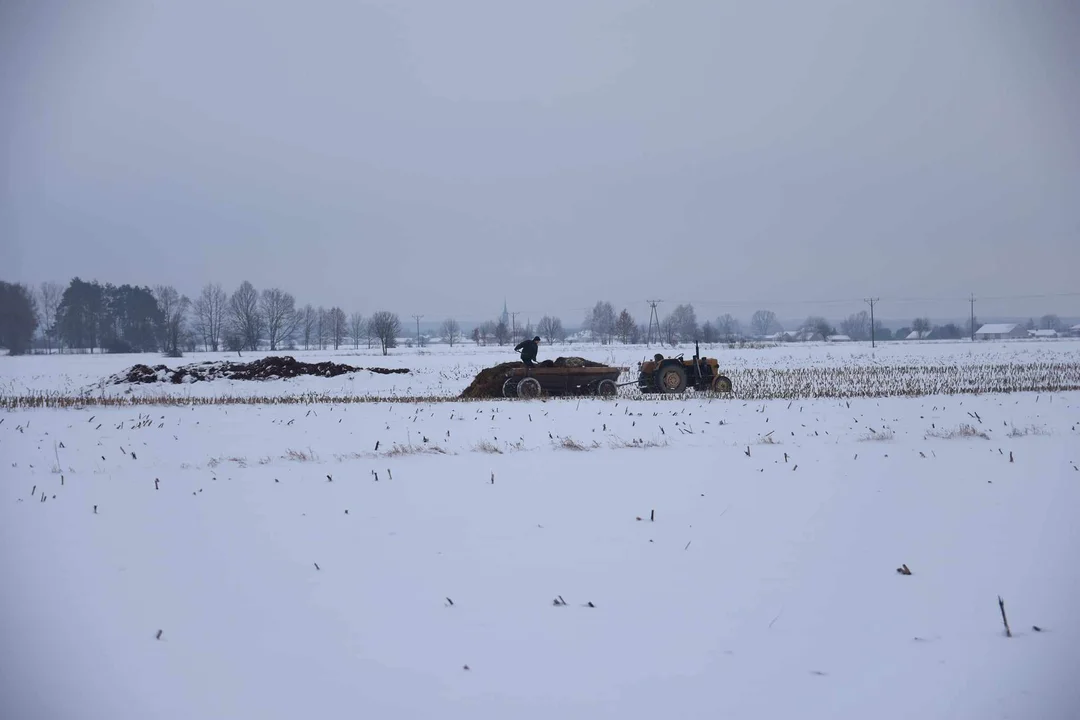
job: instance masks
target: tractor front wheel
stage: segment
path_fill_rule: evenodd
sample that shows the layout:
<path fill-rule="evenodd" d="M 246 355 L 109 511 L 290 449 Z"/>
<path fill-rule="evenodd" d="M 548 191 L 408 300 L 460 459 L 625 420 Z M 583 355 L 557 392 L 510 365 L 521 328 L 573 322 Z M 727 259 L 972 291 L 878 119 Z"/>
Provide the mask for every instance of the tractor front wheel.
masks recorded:
<path fill-rule="evenodd" d="M 712 380 L 712 392 L 720 394 L 728 394 L 732 392 L 732 381 L 727 376 L 719 375 Z"/>
<path fill-rule="evenodd" d="M 657 377 L 657 385 L 660 391 L 666 393 L 681 393 L 686 389 L 687 383 L 687 375 L 685 369 L 680 365 L 671 364 L 660 368 Z"/>

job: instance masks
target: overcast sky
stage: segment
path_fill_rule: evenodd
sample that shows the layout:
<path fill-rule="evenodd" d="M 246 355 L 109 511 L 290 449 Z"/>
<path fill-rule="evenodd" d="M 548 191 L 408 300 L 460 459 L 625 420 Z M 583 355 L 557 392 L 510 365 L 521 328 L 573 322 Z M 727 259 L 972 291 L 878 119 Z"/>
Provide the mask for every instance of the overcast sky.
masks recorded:
<path fill-rule="evenodd" d="M 492 318 L 507 297 L 511 310 L 576 318 L 598 298 L 646 317 L 649 297 L 694 302 L 702 320 L 727 310 L 746 317 L 761 304 L 784 316 L 856 311 L 861 297 L 880 296 L 885 316 L 967 313 L 966 296 L 1055 295 L 1027 300 L 981 301 L 977 312 L 1080 313 L 1080 13 L 1076 3 L 964 1 L 561 1 L 209 2 L 0 0 L 0 278 L 22 281 L 85 279 L 175 286 L 192 295 L 207 281 L 284 287 L 301 302 L 459 318 Z M 856 301 L 811 306 L 809 300 Z"/>

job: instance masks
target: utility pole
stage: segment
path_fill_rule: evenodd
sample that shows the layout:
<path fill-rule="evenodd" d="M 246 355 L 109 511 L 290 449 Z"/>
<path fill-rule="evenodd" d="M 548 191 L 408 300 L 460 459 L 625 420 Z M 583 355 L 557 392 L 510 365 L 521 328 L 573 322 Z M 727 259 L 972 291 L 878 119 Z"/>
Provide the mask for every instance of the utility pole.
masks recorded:
<path fill-rule="evenodd" d="M 516 332 L 516 317 L 521 311 L 517 311 L 515 312 L 511 312 L 509 313 L 511 317 L 512 321 L 512 338 L 516 340 L 517 339 Z"/>
<path fill-rule="evenodd" d="M 656 308 L 659 303 L 663 302 L 663 300 L 647 300 L 646 302 L 650 305 L 651 309 L 648 331 L 647 332 L 647 346 L 651 346 L 651 337 L 654 320 L 657 330 L 657 336 L 661 345 L 663 345 L 660 324 Z"/>
<path fill-rule="evenodd" d="M 416 320 L 417 326 L 417 347 L 420 348 L 421 346 L 420 335 L 419 322 L 423 315 L 416 314 L 411 316 Z"/>
<path fill-rule="evenodd" d="M 864 301 L 869 304 L 870 308 L 871 332 L 872 344 L 872 348 L 876 347 L 875 323 L 874 314 L 874 304 L 880 300 L 880 298 L 869 298 Z"/>
<path fill-rule="evenodd" d="M 971 309 L 970 322 L 970 327 L 971 339 L 974 343 L 975 337 L 975 324 L 974 308 L 975 298 L 973 292 L 970 295 L 970 305 Z"/>

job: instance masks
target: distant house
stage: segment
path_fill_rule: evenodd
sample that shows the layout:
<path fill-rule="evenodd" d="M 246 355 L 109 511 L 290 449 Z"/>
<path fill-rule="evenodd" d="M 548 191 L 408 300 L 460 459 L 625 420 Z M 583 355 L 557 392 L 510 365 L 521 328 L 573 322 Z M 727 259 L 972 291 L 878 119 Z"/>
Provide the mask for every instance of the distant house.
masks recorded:
<path fill-rule="evenodd" d="M 1038 338 L 1056 338 L 1060 335 L 1056 330 L 1050 329 L 1037 329 L 1028 331 L 1031 337 Z"/>
<path fill-rule="evenodd" d="M 791 342 L 821 342 L 826 339 L 822 334 L 811 330 L 806 330 L 792 331 L 782 331 L 761 337 L 761 339 L 769 341 L 790 343 Z"/>
<path fill-rule="evenodd" d="M 1079 324 L 1073 326 L 1068 330 L 1071 335 L 1080 337 L 1080 324 Z"/>
<path fill-rule="evenodd" d="M 911 331 L 905 338 L 905 340 L 923 340 L 930 339 L 933 331 Z"/>
<path fill-rule="evenodd" d="M 1019 324 L 1011 323 L 1001 323 L 997 324 L 987 324 L 982 326 L 976 331 L 975 336 L 977 340 L 987 340 L 1016 339 L 1029 337 L 1026 329 Z"/>
<path fill-rule="evenodd" d="M 831 335 L 825 339 L 829 342 L 851 342 L 851 338 L 847 335 L 841 334 Z"/>

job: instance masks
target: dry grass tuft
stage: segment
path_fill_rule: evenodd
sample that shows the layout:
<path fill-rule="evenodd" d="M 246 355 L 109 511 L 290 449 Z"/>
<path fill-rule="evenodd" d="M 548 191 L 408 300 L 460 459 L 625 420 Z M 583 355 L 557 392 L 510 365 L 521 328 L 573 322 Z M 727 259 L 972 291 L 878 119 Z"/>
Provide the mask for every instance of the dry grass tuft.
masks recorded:
<path fill-rule="evenodd" d="M 502 454 L 502 450 L 498 445 L 491 441 L 483 440 L 473 446 L 474 451 L 490 454 Z"/>
<path fill-rule="evenodd" d="M 429 455 L 433 454 L 438 455 L 447 454 L 446 450 L 440 446 L 436 445 L 402 445 L 395 443 L 387 450 L 380 455 L 390 457 L 399 457 L 417 455 Z"/>
<path fill-rule="evenodd" d="M 926 437 L 945 439 L 976 438 L 989 439 L 988 435 L 969 424 L 962 424 L 954 429 L 932 429 L 926 433 Z"/>
<path fill-rule="evenodd" d="M 887 428 L 880 431 L 875 431 L 871 430 L 858 439 L 863 442 L 884 441 L 889 441 L 895 438 L 894 430 Z"/>
<path fill-rule="evenodd" d="M 595 441 L 590 445 L 586 445 L 570 437 L 564 437 L 555 442 L 555 446 L 562 449 L 581 452 L 598 448 L 599 444 Z"/>
<path fill-rule="evenodd" d="M 609 440 L 609 447 L 613 449 L 638 449 L 657 448 L 669 446 L 666 440 L 659 441 L 639 439 L 625 440 L 621 438 Z"/>
<path fill-rule="evenodd" d="M 1014 426 L 1010 426 L 1010 430 L 1007 434 L 1008 437 L 1015 438 L 1031 435 L 1040 436 L 1047 436 L 1051 435 L 1050 431 L 1042 426 L 1031 425 L 1027 427 L 1018 428 Z"/>

